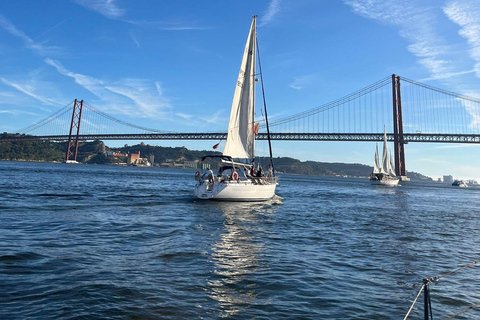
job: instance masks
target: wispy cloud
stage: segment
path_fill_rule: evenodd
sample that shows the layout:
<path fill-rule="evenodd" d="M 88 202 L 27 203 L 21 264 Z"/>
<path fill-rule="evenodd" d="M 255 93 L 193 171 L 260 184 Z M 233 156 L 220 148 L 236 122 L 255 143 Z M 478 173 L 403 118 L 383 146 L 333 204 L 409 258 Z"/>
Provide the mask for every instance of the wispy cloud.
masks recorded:
<path fill-rule="evenodd" d="M 478 132 L 480 128 L 480 116 L 478 112 L 478 103 L 469 100 L 463 99 L 458 99 L 460 100 L 462 105 L 470 115 L 471 116 L 471 120 L 468 126 L 473 131 L 474 131 Z M 480 93 L 477 91 L 465 91 L 464 94 L 471 97 L 475 98 L 480 99 Z"/>
<path fill-rule="evenodd" d="M 439 164 L 447 165 L 451 166 L 454 165 L 450 162 L 444 161 L 445 160 L 440 160 L 429 158 L 419 158 L 417 161 L 428 163 Z"/>
<path fill-rule="evenodd" d="M 141 47 L 139 42 L 131 30 L 130 29 L 129 35 L 130 33 L 130 36 L 135 44 L 137 44 L 135 45 L 139 48 Z"/>
<path fill-rule="evenodd" d="M 26 48 L 33 50 L 37 52 L 42 55 L 45 55 L 59 52 L 61 48 L 54 46 L 50 46 L 43 44 L 45 43 L 40 43 L 36 42 L 29 37 L 22 31 L 17 28 L 11 21 L 6 18 L 0 13 L 0 27 L 14 36 L 22 40 Z"/>
<path fill-rule="evenodd" d="M 295 77 L 293 82 L 289 85 L 290 87 L 296 90 L 302 90 L 305 86 L 309 85 L 312 81 L 314 76 L 312 75 L 303 75 L 305 76 Z"/>
<path fill-rule="evenodd" d="M 176 113 L 175 115 L 186 120 L 190 120 L 194 118 L 195 116 L 191 114 L 180 113 Z"/>
<path fill-rule="evenodd" d="M 210 29 L 207 27 L 198 25 L 194 22 L 190 21 L 150 21 L 132 20 L 125 17 L 127 12 L 125 9 L 119 7 L 115 2 L 117 0 L 73 0 L 78 4 L 89 10 L 99 13 L 109 19 L 122 21 L 133 25 L 147 27 L 157 28 L 162 30 L 171 31 L 196 30 L 201 30 Z M 134 35 L 130 34 L 133 39 Z M 134 42 L 137 43 L 137 42 L 134 38 Z"/>
<path fill-rule="evenodd" d="M 16 116 L 19 115 L 29 115 L 38 116 L 38 114 L 36 113 L 20 110 L 0 110 L 0 114 L 8 114 Z"/>
<path fill-rule="evenodd" d="M 117 112 L 131 116 L 157 118 L 164 116 L 167 111 L 172 108 L 167 98 L 162 95 L 162 90 L 158 81 L 153 83 L 150 80 L 125 78 L 114 82 L 99 79 L 86 75 L 73 72 L 65 68 L 60 62 L 50 59 L 45 59 L 46 63 L 56 68 L 59 73 L 74 79 L 76 83 L 92 93 L 100 99 L 102 103 L 106 104 Z"/>
<path fill-rule="evenodd" d="M 198 117 L 202 120 L 203 124 L 202 126 L 204 127 L 210 124 L 218 124 L 225 123 L 225 121 L 226 119 L 220 116 L 224 111 L 222 108 L 221 110 L 219 110 L 212 115 L 208 117 Z"/>
<path fill-rule="evenodd" d="M 477 0 L 465 0 L 461 1 L 455 0 L 447 3 L 443 10 L 446 16 L 452 21 L 461 27 L 459 34 L 466 39 L 470 47 L 469 53 L 471 58 L 475 61 L 474 69 L 477 77 L 480 77 L 480 7 Z"/>
<path fill-rule="evenodd" d="M 454 144 L 450 145 L 446 145 L 438 146 L 434 147 L 434 149 L 448 149 L 465 148 L 478 147 L 478 145 L 472 144 Z"/>
<path fill-rule="evenodd" d="M 27 95 L 48 105 L 59 105 L 60 103 L 54 101 L 48 98 L 42 96 L 35 92 L 36 88 L 30 84 L 20 83 L 10 81 L 2 77 L 1 76 L 0 80 L 2 83 L 19 91 Z"/>
<path fill-rule="evenodd" d="M 90 10 L 98 13 L 110 19 L 118 19 L 124 16 L 125 10 L 120 8 L 115 4 L 115 0 L 75 0 L 76 3 Z"/>
<path fill-rule="evenodd" d="M 112 84 L 105 86 L 106 89 L 112 92 L 127 98 L 129 99 L 138 106 L 139 110 L 144 117 L 158 117 L 164 115 L 165 111 L 172 108 L 171 106 L 166 98 L 165 98 L 159 93 L 157 84 L 155 84 L 155 90 L 153 90 L 152 82 L 142 79 L 122 79 Z"/>
<path fill-rule="evenodd" d="M 280 11 L 280 6 L 281 0 L 272 0 L 269 4 L 269 5 L 267 9 L 264 13 L 260 20 L 259 27 L 265 26 L 267 24 L 271 22 Z"/>
<path fill-rule="evenodd" d="M 198 30 L 207 30 L 212 28 L 210 27 L 201 25 L 200 23 L 193 21 L 186 21 L 182 19 L 175 20 L 153 21 L 142 21 L 125 19 L 121 19 L 122 21 L 136 26 L 153 28 L 166 31 L 175 31 Z"/>
<path fill-rule="evenodd" d="M 352 8 L 353 12 L 361 16 L 378 21 L 383 24 L 390 25 L 398 27 L 400 36 L 404 38 L 410 43 L 406 48 L 417 57 L 417 61 L 429 71 L 434 79 L 445 78 L 456 73 L 449 61 L 450 47 L 446 44 L 444 39 L 436 32 L 437 18 L 430 8 L 419 6 L 416 1 L 408 0 L 399 2 L 395 0 L 344 0 L 344 2 Z"/>
<path fill-rule="evenodd" d="M 67 70 L 59 61 L 48 58 L 44 62 L 56 68 L 59 73 L 66 76 L 73 78 L 75 82 L 89 91 L 101 99 L 106 97 L 105 96 L 109 92 L 105 89 L 105 85 L 102 81 L 92 77 Z"/>

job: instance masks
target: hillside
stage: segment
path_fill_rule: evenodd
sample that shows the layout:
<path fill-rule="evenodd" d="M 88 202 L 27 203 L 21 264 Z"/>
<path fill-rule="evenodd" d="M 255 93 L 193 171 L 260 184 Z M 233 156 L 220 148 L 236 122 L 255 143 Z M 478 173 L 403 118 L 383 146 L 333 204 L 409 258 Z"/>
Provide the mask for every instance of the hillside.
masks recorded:
<path fill-rule="evenodd" d="M 79 143 L 78 155 L 77 160 L 81 162 L 93 164 L 99 164 L 120 163 L 125 162 L 125 158 L 106 155 L 106 151 L 112 151 L 126 154 L 140 151 L 142 157 L 147 157 L 153 155 L 156 163 L 172 162 L 180 164 L 186 161 L 194 161 L 199 160 L 204 156 L 210 154 L 221 154 L 218 152 L 189 150 L 184 147 L 168 147 L 152 146 L 144 143 L 132 146 L 125 145 L 124 147 L 116 148 L 109 148 L 101 141 L 95 141 L 91 142 L 83 142 Z M 297 159 L 286 157 L 279 157 L 274 159 L 275 168 L 277 172 L 292 174 L 330 176 L 368 177 L 372 171 L 372 167 L 361 164 L 331 163 L 310 161 L 303 162 Z M 63 161 L 65 156 L 66 142 L 61 143 L 41 141 L 27 141 L 25 142 L 0 142 L 0 160 L 29 161 Z M 432 179 L 418 173 L 412 172 L 408 172 L 408 176 L 413 180 L 426 180 L 431 181 Z M 257 162 L 268 167 L 269 160 L 265 158 L 257 158 Z"/>

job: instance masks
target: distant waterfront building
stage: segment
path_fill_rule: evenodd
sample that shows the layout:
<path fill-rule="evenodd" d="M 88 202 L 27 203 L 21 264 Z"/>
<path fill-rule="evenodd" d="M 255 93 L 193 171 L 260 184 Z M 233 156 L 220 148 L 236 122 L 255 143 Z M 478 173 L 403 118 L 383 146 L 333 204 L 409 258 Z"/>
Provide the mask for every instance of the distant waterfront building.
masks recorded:
<path fill-rule="evenodd" d="M 154 154 L 151 154 L 149 157 L 149 161 L 153 167 L 154 163 Z"/>
<path fill-rule="evenodd" d="M 198 161 L 184 161 L 183 167 L 186 168 L 192 168 L 196 169 L 198 165 Z"/>
<path fill-rule="evenodd" d="M 444 175 L 443 178 L 443 182 L 446 183 L 453 183 L 454 179 L 453 180 L 453 176 L 449 175 Z"/>
<path fill-rule="evenodd" d="M 136 152 L 136 153 L 134 152 L 129 154 L 127 158 L 127 164 L 135 164 L 140 158 L 140 151 Z"/>
<path fill-rule="evenodd" d="M 113 157 L 111 156 L 120 157 L 124 157 L 127 155 L 118 152 L 110 151 L 106 151 L 105 154 L 106 156 Z"/>

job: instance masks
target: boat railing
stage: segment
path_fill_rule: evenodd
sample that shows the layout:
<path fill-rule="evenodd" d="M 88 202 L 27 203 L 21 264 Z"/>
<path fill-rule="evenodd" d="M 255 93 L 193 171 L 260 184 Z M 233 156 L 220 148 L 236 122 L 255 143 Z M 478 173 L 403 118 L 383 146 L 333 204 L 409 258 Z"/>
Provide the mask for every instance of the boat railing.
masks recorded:
<path fill-rule="evenodd" d="M 446 273 L 440 276 L 423 279 L 423 283 L 404 319 L 405 320 L 408 318 L 412 311 L 414 306 L 423 291 L 424 297 L 424 319 L 433 319 L 432 312 L 432 308 L 430 296 L 430 290 L 429 285 L 433 283 L 438 283 L 440 279 L 441 279 L 459 271 L 473 266 L 480 263 L 480 260 L 478 260 L 468 264 Z M 462 314 L 478 306 L 480 306 L 480 302 L 477 302 L 471 305 L 448 317 L 443 318 L 442 320 L 448 320 L 453 319 Z"/>

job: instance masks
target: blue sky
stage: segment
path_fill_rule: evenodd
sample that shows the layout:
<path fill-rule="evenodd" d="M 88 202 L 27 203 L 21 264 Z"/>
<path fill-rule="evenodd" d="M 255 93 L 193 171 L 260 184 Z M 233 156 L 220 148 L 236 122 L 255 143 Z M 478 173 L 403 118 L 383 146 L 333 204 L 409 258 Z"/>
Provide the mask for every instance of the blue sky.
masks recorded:
<path fill-rule="evenodd" d="M 101 0 L 39 1 L 1 1 L 0 8 L 0 131 L 13 132 L 47 116 L 76 98 L 82 99 L 99 109 L 123 120 L 143 126 L 172 131 L 226 131 L 233 93 L 242 53 L 252 15 L 259 14 L 258 32 L 269 113 L 272 118 L 291 115 L 335 100 L 394 73 L 454 92 L 480 97 L 480 5 L 477 0 L 336 0 L 152 1 Z M 447 173 L 459 178 L 474 178 L 480 180 L 479 147 L 470 145 L 412 144 L 406 146 L 407 170 L 420 172 L 435 178 Z M 329 142 L 274 142 L 274 156 L 289 156 L 303 160 L 372 164 L 375 147 L 375 143 Z M 183 146 L 194 149 L 210 149 L 215 142 L 181 141 L 151 141 L 147 143 L 170 146 Z M 256 146 L 260 154 L 267 146 L 261 142 Z"/>

